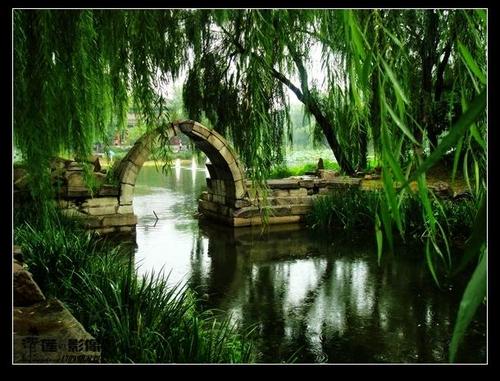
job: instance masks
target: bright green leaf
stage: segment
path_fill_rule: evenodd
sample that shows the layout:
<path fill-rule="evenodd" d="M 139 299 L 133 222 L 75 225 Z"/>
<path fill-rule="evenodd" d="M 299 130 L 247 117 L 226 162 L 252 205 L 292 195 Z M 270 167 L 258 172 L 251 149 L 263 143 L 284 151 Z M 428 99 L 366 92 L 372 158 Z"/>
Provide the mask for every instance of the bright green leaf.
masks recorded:
<path fill-rule="evenodd" d="M 449 132 L 441 141 L 431 154 L 416 170 L 408 181 L 408 183 L 414 180 L 423 173 L 425 172 L 440 160 L 445 155 L 447 151 L 455 145 L 461 137 L 463 137 L 467 129 L 482 113 L 485 109 L 486 105 L 486 92 L 484 89 L 473 101 L 467 110 L 454 125 Z"/>
<path fill-rule="evenodd" d="M 449 349 L 449 359 L 451 363 L 455 361 L 459 345 L 468 327 L 475 315 L 478 308 L 482 303 L 486 295 L 486 284 L 487 280 L 486 275 L 486 270 L 487 252 L 482 257 L 473 274 L 467 286 L 461 301 L 455 324 L 452 338 Z"/>
<path fill-rule="evenodd" d="M 464 61 L 467 66 L 476 77 L 480 80 L 482 84 L 486 84 L 486 76 L 478 66 L 468 49 L 459 41 L 458 42 L 459 50 L 460 50 L 462 57 Z"/>

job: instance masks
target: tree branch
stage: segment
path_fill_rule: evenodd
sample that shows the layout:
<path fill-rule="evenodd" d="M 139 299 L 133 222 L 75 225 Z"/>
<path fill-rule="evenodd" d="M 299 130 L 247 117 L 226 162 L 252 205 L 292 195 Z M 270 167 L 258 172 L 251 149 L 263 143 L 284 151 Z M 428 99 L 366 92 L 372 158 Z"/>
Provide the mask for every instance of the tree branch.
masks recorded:
<path fill-rule="evenodd" d="M 305 99 L 304 95 L 299 88 L 294 85 L 289 79 L 275 69 L 271 68 L 272 75 L 277 79 L 284 84 L 294 92 L 294 93 L 301 102 L 305 103 Z"/>

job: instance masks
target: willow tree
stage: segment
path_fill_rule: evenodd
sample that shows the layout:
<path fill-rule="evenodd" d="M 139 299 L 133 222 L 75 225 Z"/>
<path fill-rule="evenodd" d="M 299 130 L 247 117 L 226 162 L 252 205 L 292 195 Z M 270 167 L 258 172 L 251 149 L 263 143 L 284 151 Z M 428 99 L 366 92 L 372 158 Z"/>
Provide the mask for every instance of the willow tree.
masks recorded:
<path fill-rule="evenodd" d="M 367 17 L 362 18 L 352 14 L 350 18 L 353 27 L 359 34 L 359 43 L 354 45 L 354 78 L 362 79 L 366 65 L 373 67 L 372 81 L 362 80 L 356 82 L 362 92 L 371 92 L 374 107 L 370 110 L 373 117 L 372 132 L 378 138 L 375 147 L 379 149 L 383 170 L 384 195 L 376 217 L 379 258 L 382 253 L 383 236 L 392 247 L 392 229 L 394 225 L 403 236 L 404 229 L 399 208 L 402 199 L 412 193 L 408 185 L 415 180 L 423 209 L 422 220 L 426 228 L 425 241 L 425 258 L 435 281 L 439 285 L 438 267 L 444 268 L 448 276 L 453 276 L 471 263 L 475 268 L 461 302 L 450 347 L 450 361 L 455 359 L 459 343 L 476 310 L 486 298 L 486 270 L 487 254 L 486 231 L 486 157 L 487 153 L 486 136 L 487 127 L 486 110 L 487 71 L 486 40 L 486 14 L 484 10 L 412 11 L 370 11 Z M 426 185 L 426 173 L 447 155 L 453 158 L 452 179 L 460 163 L 477 211 L 472 231 L 462 255 L 452 255 L 446 226 L 439 225 L 435 215 L 444 213 L 439 201 Z M 400 190 L 394 187 L 399 182 Z"/>
<path fill-rule="evenodd" d="M 229 131 L 235 141 L 252 140 L 251 125 L 266 125 L 272 130 L 267 132 L 270 141 L 282 133 L 280 113 L 288 108 L 285 89 L 290 89 L 303 104 L 330 145 L 342 169 L 348 174 L 365 165 L 367 140 L 371 138 L 383 167 L 382 176 L 384 191 L 376 218 L 376 233 L 380 258 L 384 245 L 393 248 L 393 227 L 404 237 L 405 228 L 399 208 L 402 199 L 413 193 L 408 184 L 415 181 L 423 208 L 422 222 L 425 226 L 425 258 L 436 283 L 440 284 L 438 268 L 443 268 L 448 276 L 459 271 L 476 259 L 478 265 L 464 296 L 450 351 L 450 359 L 454 358 L 459 340 L 485 294 L 486 237 L 485 233 L 486 175 L 486 15 L 482 10 L 372 10 L 355 11 L 331 10 L 239 10 L 235 11 L 201 11 L 193 17 L 193 45 L 194 59 L 185 86 L 184 98 L 190 114 L 197 117 L 203 111 L 222 132 Z M 452 177 L 460 164 L 477 207 L 475 228 L 463 256 L 452 256 L 447 227 L 439 224 L 435 214 L 443 213 L 438 200 L 426 185 L 426 172 L 450 153 L 453 160 Z M 321 46 L 325 85 L 321 86 L 311 81 L 308 69 L 312 46 Z M 260 161 L 261 167 L 272 163 L 273 157 Z M 199 101 L 191 102 L 196 93 Z"/>
<path fill-rule="evenodd" d="M 318 86 L 310 80 L 310 47 L 324 42 L 313 34 L 313 29 L 334 20 L 335 26 L 342 27 L 343 23 L 337 22 L 342 13 L 319 11 L 253 10 L 224 11 L 199 11 L 193 15 L 191 46 L 195 56 L 185 84 L 184 102 L 190 115 L 195 119 L 203 112 L 222 133 L 229 133 L 236 145 L 244 142 L 252 144 L 256 137 L 255 132 L 264 134 L 262 142 L 281 142 L 285 132 L 291 135 L 288 117 L 289 101 L 286 90 L 290 89 L 304 106 L 307 113 L 314 117 L 317 126 L 330 146 L 342 170 L 350 174 L 354 173 L 357 164 L 350 153 L 360 149 L 352 139 L 344 139 L 343 131 L 352 130 L 349 125 L 337 125 L 332 115 L 334 108 L 326 101 Z M 323 66 L 327 74 L 327 88 L 338 89 L 332 83 L 343 63 L 332 65 L 337 50 L 329 50 L 328 58 Z M 282 158 L 281 150 L 270 150 L 263 144 L 263 152 L 272 154 L 260 158 L 258 168 L 268 168 Z"/>
<path fill-rule="evenodd" d="M 139 11 L 68 10 L 15 10 L 13 14 L 14 44 L 14 139 L 16 147 L 21 151 L 33 180 L 31 184 L 32 194 L 44 215 L 50 206 L 46 202 L 52 191 L 48 169 L 51 158 L 62 151 L 72 153 L 79 157 L 87 157 L 91 152 L 92 142 L 104 136 L 111 122 L 123 125 L 128 105 L 135 104 L 148 124 L 157 124 L 167 116 L 162 108 L 165 100 L 157 90 L 161 83 L 177 76 L 186 58 L 186 51 L 183 47 L 184 35 L 177 25 L 183 16 L 183 12 L 173 11 L 151 12 Z"/>
<path fill-rule="evenodd" d="M 452 359 L 459 338 L 485 292 L 486 116 L 486 15 L 484 11 L 383 10 L 152 10 L 148 11 L 74 10 L 14 10 L 14 138 L 33 176 L 33 196 L 45 207 L 51 188 L 48 170 L 50 158 L 64 150 L 83 157 L 90 153 L 93 140 L 103 134 L 110 122 L 123 123 L 127 107 L 132 103 L 149 127 L 154 127 L 169 120 L 162 91 L 166 82 L 176 79 L 183 68 L 189 69 L 182 95 L 190 117 L 198 120 L 203 112 L 216 128 L 231 139 L 254 178 L 264 179 L 273 163 L 282 159 L 281 145 L 286 132 L 290 135 L 288 88 L 301 101 L 330 146 L 343 171 L 349 174 L 366 165 L 367 140 L 371 138 L 383 166 L 384 193 L 377 216 L 377 236 L 380 256 L 384 239 L 391 247 L 393 226 L 403 233 L 398 204 L 410 192 L 408 184 L 416 179 L 424 211 L 422 218 L 427 227 L 426 257 L 430 269 L 438 282 L 435 269 L 438 262 L 451 269 L 446 229 L 438 224 L 430 201 L 433 197 L 426 185 L 425 173 L 447 153 L 454 154 L 454 172 L 461 163 L 464 174 L 473 174 L 470 188 L 478 204 L 478 213 L 474 231 L 458 269 L 477 259 L 478 265 L 465 296 L 452 346 Z M 323 87 L 311 80 L 310 49 L 320 47 L 325 81 Z M 395 182 L 402 186 L 396 191 Z"/>

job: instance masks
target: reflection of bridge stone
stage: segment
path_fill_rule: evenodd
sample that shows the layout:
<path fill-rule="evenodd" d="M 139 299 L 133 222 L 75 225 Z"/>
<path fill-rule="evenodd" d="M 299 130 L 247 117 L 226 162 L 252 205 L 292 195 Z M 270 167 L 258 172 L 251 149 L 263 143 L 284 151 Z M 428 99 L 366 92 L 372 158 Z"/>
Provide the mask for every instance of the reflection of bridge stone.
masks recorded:
<path fill-rule="evenodd" d="M 65 175 L 67 187 L 62 193 L 59 205 L 68 213 L 84 217 L 88 227 L 104 233 L 133 231 L 138 220 L 133 212 L 133 195 L 137 176 L 144 163 L 149 157 L 153 146 L 158 143 L 163 144 L 163 136 L 169 138 L 179 130 L 190 138 L 198 148 L 206 154 L 210 161 L 207 165 L 210 176 L 207 180 L 207 191 L 203 192 L 199 202 L 199 211 L 203 216 L 231 226 L 249 226 L 262 224 L 263 208 L 265 208 L 269 224 L 292 223 L 302 221 L 305 215 L 310 209 L 314 195 L 326 193 L 332 188 L 359 185 L 360 179 L 333 177 L 328 179 L 315 177 L 300 177 L 267 181 L 266 195 L 268 203 L 262 207 L 262 201 L 251 187 L 251 182 L 246 180 L 243 167 L 234 151 L 223 137 L 215 131 L 211 130 L 197 122 L 186 120 L 173 123 L 175 128 L 164 130 L 157 129 L 146 134 L 137 141 L 117 167 L 117 185 L 113 186 L 107 185 L 103 186 L 95 193 L 91 195 L 83 182 L 82 171 L 75 163 L 66 164 Z"/>

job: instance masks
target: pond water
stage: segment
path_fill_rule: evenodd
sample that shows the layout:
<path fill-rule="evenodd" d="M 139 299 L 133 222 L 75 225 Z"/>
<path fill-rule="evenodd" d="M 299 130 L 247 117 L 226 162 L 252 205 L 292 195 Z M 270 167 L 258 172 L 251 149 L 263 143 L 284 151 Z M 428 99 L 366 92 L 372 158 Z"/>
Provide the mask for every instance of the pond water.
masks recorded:
<path fill-rule="evenodd" d="M 204 297 L 204 307 L 220 309 L 228 313 L 244 327 L 252 328 L 261 362 L 272 363 L 293 359 L 299 363 L 446 362 L 449 342 L 465 281 L 461 279 L 439 290 L 433 283 L 420 252 L 402 248 L 392 257 L 385 256 L 378 267 L 372 233 L 352 240 L 341 237 L 331 237 L 311 232 L 298 225 L 270 227 L 263 232 L 258 228 L 243 228 L 233 229 L 197 219 L 197 199 L 206 186 L 205 178 L 208 174 L 204 168 L 178 165 L 166 176 L 152 167 L 143 167 L 137 179 L 134 200 L 134 211 L 138 218 L 135 257 L 140 273 L 164 271 L 171 283 L 186 282 Z M 486 362 L 485 307 L 464 340 L 459 359 L 463 362 Z"/>

